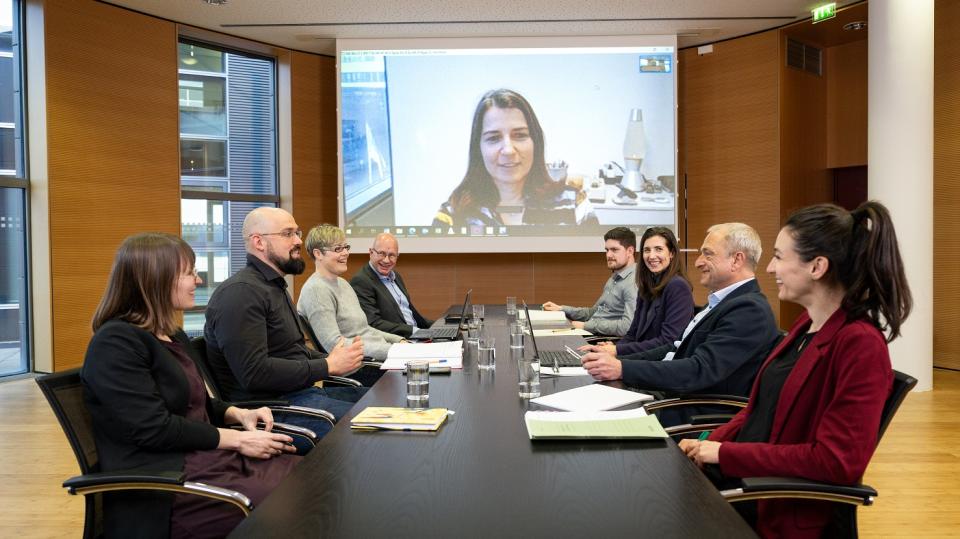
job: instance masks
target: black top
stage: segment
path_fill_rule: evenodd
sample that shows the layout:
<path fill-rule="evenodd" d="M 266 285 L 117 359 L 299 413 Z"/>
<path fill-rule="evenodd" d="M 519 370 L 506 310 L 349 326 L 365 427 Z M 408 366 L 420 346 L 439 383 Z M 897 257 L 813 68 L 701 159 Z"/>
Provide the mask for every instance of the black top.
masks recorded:
<path fill-rule="evenodd" d="M 356 294 L 361 307 L 367 318 L 368 324 L 372 327 L 385 332 L 409 338 L 413 332 L 413 328 L 405 320 L 397 302 L 369 263 L 363 265 L 361 269 L 350 279 L 350 283 Z M 432 325 L 434 321 L 424 318 L 415 307 L 411 297 L 400 274 L 394 271 L 395 281 L 400 290 L 406 297 L 418 328 L 426 328 Z"/>
<path fill-rule="evenodd" d="M 89 344 L 81 372 L 85 401 L 91 417 L 101 472 L 138 468 L 161 471 L 184 470 L 185 453 L 196 450 L 217 448 L 220 436 L 216 427 L 208 422 L 189 418 L 190 388 L 187 375 L 174 354 L 150 332 L 120 320 L 111 320 L 100 327 Z M 105 527 L 108 537 L 167 537 L 171 496 L 161 492 L 125 492 L 105 496 Z M 216 424 L 221 424 L 228 405 L 207 398 L 205 413 Z M 181 330 L 172 337 L 188 354 L 192 353 L 188 338 Z"/>
<path fill-rule="evenodd" d="M 736 439 L 737 442 L 768 442 L 769 440 L 780 394 L 783 386 L 807 344 L 812 340 L 816 332 L 804 333 L 788 347 L 784 349 L 779 357 L 771 361 L 761 376 L 752 412 L 747 418 Z"/>
<path fill-rule="evenodd" d="M 209 301 L 206 311 L 205 337 L 209 364 L 225 399 L 231 401 L 269 399 L 308 387 L 329 374 L 325 355 L 306 348 L 299 321 L 283 276 L 256 257 L 247 254 L 247 266 L 218 286 Z"/>

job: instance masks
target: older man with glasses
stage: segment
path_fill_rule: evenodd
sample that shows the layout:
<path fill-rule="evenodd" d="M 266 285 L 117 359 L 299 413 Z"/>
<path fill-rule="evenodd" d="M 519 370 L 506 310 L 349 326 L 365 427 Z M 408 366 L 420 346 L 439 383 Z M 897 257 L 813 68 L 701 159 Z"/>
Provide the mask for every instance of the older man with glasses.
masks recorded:
<path fill-rule="evenodd" d="M 350 281 L 370 326 L 384 332 L 409 338 L 415 329 L 430 327 L 434 322 L 422 316 L 414 306 L 403 280 L 395 270 L 399 255 L 399 246 L 396 238 L 387 232 L 377 235 L 369 252 L 371 260 L 353 276 Z"/>
<path fill-rule="evenodd" d="M 295 405 L 325 409 L 340 419 L 362 395 L 365 389 L 348 387 L 318 388 L 313 384 L 331 375 L 343 375 L 359 369 L 363 356 L 363 346 L 359 338 L 350 343 L 341 343 L 325 355 L 305 346 L 301 325 L 284 277 L 303 273 L 305 266 L 301 251 L 302 233 L 292 215 L 280 208 L 260 207 L 249 213 L 242 224 L 248 264 L 218 286 L 209 301 L 206 311 L 205 337 L 209 362 L 226 401 L 283 399 Z M 324 421 L 291 417 L 282 418 L 286 422 L 301 425 L 323 435 L 331 427 Z"/>

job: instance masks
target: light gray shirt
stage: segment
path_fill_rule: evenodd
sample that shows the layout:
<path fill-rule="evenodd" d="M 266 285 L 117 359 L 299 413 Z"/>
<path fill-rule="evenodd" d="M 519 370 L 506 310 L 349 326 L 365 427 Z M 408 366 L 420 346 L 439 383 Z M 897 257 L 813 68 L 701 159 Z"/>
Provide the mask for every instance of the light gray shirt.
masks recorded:
<path fill-rule="evenodd" d="M 403 337 L 383 332 L 369 326 L 365 314 L 360 305 L 355 292 L 347 281 L 338 277 L 332 281 L 325 279 L 314 272 L 306 282 L 301 290 L 297 306 L 297 311 L 306 316 L 322 346 L 329 352 L 337 343 L 342 335 L 346 340 L 345 346 L 356 336 L 360 336 L 363 343 L 364 355 L 379 360 L 386 359 L 387 353 L 392 343 L 400 342 Z"/>
<path fill-rule="evenodd" d="M 636 264 L 630 264 L 619 271 L 612 274 L 605 284 L 601 296 L 591 308 L 562 306 L 563 310 L 568 319 L 585 322 L 584 329 L 593 333 L 603 335 L 622 336 L 626 334 L 632 322 L 636 305 L 638 289 L 634 276 Z"/>

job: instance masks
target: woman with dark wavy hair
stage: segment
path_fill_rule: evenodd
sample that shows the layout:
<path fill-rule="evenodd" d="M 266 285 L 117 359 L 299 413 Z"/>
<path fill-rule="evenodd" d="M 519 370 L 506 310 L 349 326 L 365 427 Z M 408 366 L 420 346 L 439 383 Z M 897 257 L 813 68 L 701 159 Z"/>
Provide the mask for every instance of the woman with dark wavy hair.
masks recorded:
<path fill-rule="evenodd" d="M 680 264 L 678 240 L 671 229 L 664 227 L 649 227 L 642 236 L 640 243 L 640 262 L 637 266 L 636 277 L 638 292 L 635 311 L 632 323 L 626 334 L 616 343 L 603 343 L 590 349 L 594 351 L 604 351 L 620 356 L 642 352 L 677 340 L 693 316 L 694 302 L 691 287 L 685 276 Z"/>
<path fill-rule="evenodd" d="M 762 476 L 788 476 L 839 484 L 854 484 L 860 480 L 876 447 L 883 408 L 892 388 L 893 373 L 886 343 L 896 338 L 913 305 L 892 220 L 885 206 L 870 200 L 851 212 L 831 204 L 806 207 L 790 215 L 776 240 L 774 255 L 766 270 L 775 276 L 780 300 L 794 302 L 806 308 L 787 335 L 769 356 L 759 371 L 747 406 L 728 423 L 712 433 L 707 441 L 683 440 L 679 446 L 717 482 L 725 487 L 735 478 Z M 741 511 L 763 537 L 819 537 L 830 523 L 835 510 L 831 503 L 811 500 L 761 500 Z"/>
<path fill-rule="evenodd" d="M 518 93 L 507 89 L 498 89 L 487 92 L 478 103 L 473 116 L 467 170 L 464 178 L 439 210 L 434 219 L 433 226 L 551 224 L 566 224 L 597 223 L 596 218 L 585 199 L 578 204 L 577 192 L 568 190 L 562 182 L 553 181 L 548 172 L 545 161 L 544 136 L 541 126 L 529 102 Z"/>
<path fill-rule="evenodd" d="M 89 344 L 81 373 L 86 406 L 90 412 L 101 472 L 130 469 L 182 470 L 186 479 L 238 490 L 258 503 L 287 475 L 300 458 L 286 453 L 294 451 L 290 436 L 272 432 L 273 418 L 269 408 L 241 409 L 208 397 L 189 340 L 177 323 L 184 310 L 193 307 L 196 286 L 201 282 L 196 272 L 194 251 L 181 238 L 169 234 L 147 233 L 128 237 L 118 249 L 105 291 L 93 319 L 94 336 Z M 242 520 L 242 513 L 231 505 L 202 497 L 179 494 L 128 491 L 104 495 L 105 537 L 223 537 Z M 227 424 L 241 424 L 243 431 L 222 427 Z M 264 432 L 256 429 L 259 421 L 266 425 Z"/>

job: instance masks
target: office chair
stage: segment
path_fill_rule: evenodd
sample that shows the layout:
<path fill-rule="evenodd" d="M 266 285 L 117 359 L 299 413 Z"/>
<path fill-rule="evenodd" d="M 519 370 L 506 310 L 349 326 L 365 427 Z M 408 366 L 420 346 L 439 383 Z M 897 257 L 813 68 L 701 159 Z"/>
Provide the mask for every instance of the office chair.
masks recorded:
<path fill-rule="evenodd" d="M 743 478 L 741 487 L 721 491 L 721 495 L 731 503 L 760 499 L 781 498 L 798 498 L 837 502 L 834 518 L 823 535 L 827 537 L 857 537 L 856 507 L 861 505 L 870 506 L 878 494 L 876 490 L 869 486 L 861 484 L 851 486 L 837 485 L 795 478 L 777 477 Z M 894 378 L 892 390 L 885 402 L 882 413 L 878 436 L 878 444 L 890 423 L 906 396 L 919 381 L 907 374 L 894 370 Z"/>
<path fill-rule="evenodd" d="M 283 413 L 327 421 L 331 426 L 335 425 L 336 419 L 333 414 L 325 410 L 290 405 L 288 401 L 276 399 L 274 400 L 262 400 L 231 402 L 232 405 L 244 408 L 251 408 L 266 407 L 275 413 Z M 201 336 L 191 339 L 190 343 L 195 352 L 194 358 L 198 360 L 198 370 L 203 378 L 208 395 L 212 398 L 223 400 L 221 391 L 216 382 L 209 364 L 206 349 L 205 338 Z M 316 445 L 315 433 L 312 445 Z"/>
<path fill-rule="evenodd" d="M 103 493 L 127 490 L 156 490 L 203 496 L 232 504 L 246 515 L 254 508 L 248 497 L 234 490 L 184 480 L 184 473 L 178 470 L 164 471 L 127 470 L 102 473 L 94 440 L 92 421 L 83 399 L 83 391 L 78 368 L 67 371 L 40 376 L 36 381 L 52 409 L 72 448 L 82 475 L 67 479 L 63 484 L 70 494 L 81 494 L 85 499 L 84 539 L 88 539 L 103 536 Z"/>
<path fill-rule="evenodd" d="M 371 358 L 364 358 L 360 369 L 346 377 L 330 377 L 355 382 L 355 386 L 372 387 L 382 376 L 384 371 L 380 369 L 382 362 L 376 361 Z M 300 325 L 305 341 L 311 343 L 316 351 L 327 353 L 312 327 L 307 317 L 300 313 L 298 314 Z"/>

